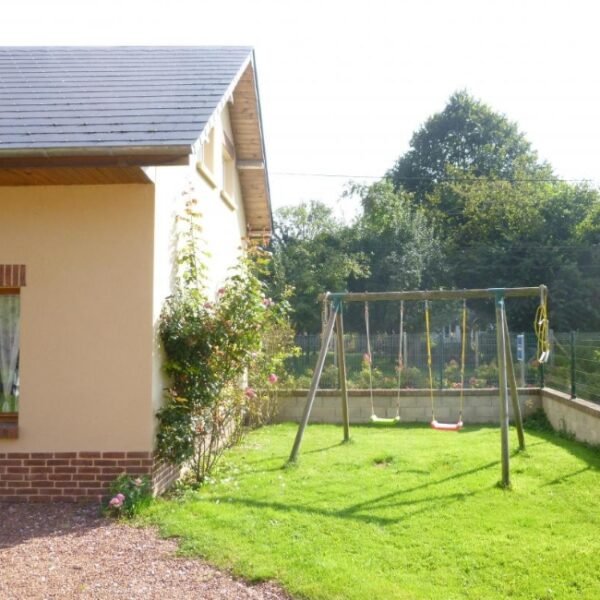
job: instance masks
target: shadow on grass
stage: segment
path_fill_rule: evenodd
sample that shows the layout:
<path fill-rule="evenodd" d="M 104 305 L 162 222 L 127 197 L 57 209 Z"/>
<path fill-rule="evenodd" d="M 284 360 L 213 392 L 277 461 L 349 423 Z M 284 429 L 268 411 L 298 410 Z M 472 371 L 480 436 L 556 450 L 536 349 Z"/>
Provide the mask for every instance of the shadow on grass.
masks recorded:
<path fill-rule="evenodd" d="M 270 501 L 255 500 L 248 498 L 231 498 L 230 496 L 212 497 L 210 501 L 236 504 L 253 508 L 268 508 L 285 512 L 297 512 L 350 520 L 371 524 L 386 525 L 395 524 L 409 518 L 430 510 L 434 504 L 437 509 L 479 494 L 483 489 L 467 492 L 459 492 L 442 495 L 429 495 L 425 498 L 409 499 L 401 498 L 408 494 L 465 477 L 498 465 L 500 461 L 494 461 L 477 467 L 439 479 L 378 496 L 366 501 L 357 503 L 340 509 L 327 509 L 311 506 Z M 398 508 L 403 508 L 423 505 L 408 515 L 396 518 L 379 516 L 367 513 L 371 511 Z"/>
<path fill-rule="evenodd" d="M 542 485 L 542 487 L 553 485 L 558 485 L 566 482 L 571 479 L 591 470 L 592 470 L 592 467 L 588 466 L 573 472 L 556 478 Z"/>
<path fill-rule="evenodd" d="M 433 431 L 428 423 L 419 423 L 401 424 L 397 426 L 390 426 L 384 427 L 380 425 L 368 423 L 362 423 L 352 426 L 354 430 L 365 431 L 375 430 L 380 431 L 407 430 L 420 430 Z M 562 441 L 568 450 L 570 444 L 579 444 L 565 439 L 553 432 L 539 432 L 526 430 L 526 434 L 529 438 L 526 442 L 526 452 L 530 448 L 543 444 L 547 441 Z M 298 468 L 300 463 L 289 463 L 287 454 L 273 456 L 247 462 L 248 466 L 256 465 L 263 462 L 272 461 L 282 462 L 278 466 L 262 469 L 252 469 L 256 473 L 274 472 L 287 469 L 291 467 Z M 467 426 L 459 432 L 435 432 L 441 435 L 449 435 L 453 433 L 463 436 L 479 432 L 483 430 L 500 430 L 497 425 L 490 425 L 482 424 L 474 426 Z M 342 439 L 339 442 L 301 452 L 300 456 L 320 453 L 346 446 L 347 442 Z M 523 452 L 518 448 L 512 448 L 511 457 L 515 457 Z M 531 442 L 531 437 L 537 436 L 542 437 L 544 441 Z M 483 469 L 500 464 L 500 460 L 480 468 Z M 593 451 L 583 445 L 583 453 Z M 404 473 L 413 471 L 400 471 Z M 354 439 L 349 440 L 354 444 Z M 460 476 L 456 475 L 451 478 Z M 464 472 L 468 474 L 472 472 Z"/>
<path fill-rule="evenodd" d="M 397 503 L 381 505 L 377 504 L 383 501 L 388 500 L 402 494 L 407 494 L 434 486 L 446 483 L 450 481 L 462 478 L 493 467 L 499 465 L 499 461 L 492 461 L 492 462 L 434 481 L 424 483 L 404 489 L 385 494 L 371 500 L 355 504 L 342 512 L 345 514 L 351 514 L 357 511 L 372 508 L 384 508 L 397 505 Z M 474 495 L 475 491 L 468 494 L 457 494 L 460 496 Z"/>
<path fill-rule="evenodd" d="M 231 498 L 227 496 L 212 498 L 210 502 L 214 501 L 243 506 L 250 508 L 269 509 L 285 512 L 295 512 L 332 518 L 351 520 L 367 524 L 374 524 L 382 526 L 396 524 L 422 513 L 430 512 L 434 504 L 437 509 L 476 495 L 482 490 L 465 493 L 461 492 L 412 500 L 399 501 L 389 505 L 383 505 L 376 507 L 381 509 L 394 507 L 398 508 L 415 506 L 424 504 L 426 505 L 402 517 L 394 518 L 354 512 L 353 507 L 337 510 L 320 508 L 302 505 L 295 505 L 280 502 L 255 500 L 247 498 Z"/>
<path fill-rule="evenodd" d="M 541 441 L 534 444 L 529 444 L 531 447 L 539 444 L 550 443 L 565 450 L 575 457 L 588 465 L 587 469 L 600 470 L 600 448 L 568 438 L 565 434 L 553 431 L 525 431 L 530 438 L 536 438 Z"/>
<path fill-rule="evenodd" d="M 324 452 L 328 450 L 345 446 L 349 443 L 341 439 L 341 441 L 340 442 L 327 446 L 314 449 L 306 451 L 302 454 L 312 454 Z"/>
<path fill-rule="evenodd" d="M 252 469 L 252 473 L 262 473 L 280 471 L 298 465 L 295 463 L 290 463 L 288 460 L 288 454 L 284 455 L 275 455 L 256 460 L 246 461 L 247 466 L 257 465 L 266 462 L 276 461 L 278 465 L 271 468 L 259 469 Z M 326 446 L 302 452 L 303 455 L 315 454 L 323 452 L 348 445 L 348 442 L 341 440 L 340 442 Z"/>

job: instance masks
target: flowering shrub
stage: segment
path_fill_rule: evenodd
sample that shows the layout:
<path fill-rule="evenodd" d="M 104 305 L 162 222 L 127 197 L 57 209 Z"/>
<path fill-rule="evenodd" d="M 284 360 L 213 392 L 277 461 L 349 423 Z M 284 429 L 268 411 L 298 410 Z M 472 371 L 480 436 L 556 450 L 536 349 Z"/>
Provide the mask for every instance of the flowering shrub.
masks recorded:
<path fill-rule="evenodd" d="M 498 382 L 499 375 L 498 368 L 494 359 L 490 363 L 486 364 L 482 364 L 477 368 L 476 368 L 474 373 L 476 381 L 484 381 L 483 386 L 475 385 L 472 387 L 497 386 Z"/>
<path fill-rule="evenodd" d="M 104 504 L 105 513 L 116 518 L 123 517 L 129 518 L 133 516 L 144 506 L 150 501 L 152 494 L 150 479 L 146 476 L 132 476 L 123 474 L 110 484 L 109 495 Z"/>
<path fill-rule="evenodd" d="M 248 426 L 261 426 L 272 421 L 278 410 L 278 392 L 283 389 L 291 389 L 294 380 L 289 378 L 285 368 L 286 359 L 299 353 L 294 341 L 295 333 L 289 321 L 288 316 L 290 308 L 287 299 L 289 293 L 286 289 L 283 298 L 276 303 L 269 298 L 267 304 L 269 318 L 263 323 L 262 334 L 262 342 L 260 351 L 252 355 L 248 373 L 248 382 L 256 394 L 248 405 L 248 411 L 246 419 Z"/>
<path fill-rule="evenodd" d="M 264 341 L 271 333 L 287 327 L 287 301 L 277 303 L 266 297 L 261 277 L 268 262 L 268 253 L 248 241 L 248 247 L 224 284 L 218 291 L 214 300 L 210 300 L 206 287 L 206 269 L 198 249 L 199 226 L 195 200 L 190 200 L 181 221 L 185 228 L 179 259 L 180 270 L 175 291 L 165 302 L 159 322 L 159 333 L 166 356 L 164 369 L 170 380 L 164 405 L 158 412 L 157 450 L 159 457 L 173 464 L 189 462 L 196 482 L 201 483 L 213 467 L 225 448 L 239 440 L 245 424 L 252 421 L 250 417 L 262 395 L 261 389 L 274 385 L 268 378 L 288 355 L 289 348 L 279 339 L 272 350 Z M 248 382 L 245 388 L 242 382 L 248 373 Z"/>

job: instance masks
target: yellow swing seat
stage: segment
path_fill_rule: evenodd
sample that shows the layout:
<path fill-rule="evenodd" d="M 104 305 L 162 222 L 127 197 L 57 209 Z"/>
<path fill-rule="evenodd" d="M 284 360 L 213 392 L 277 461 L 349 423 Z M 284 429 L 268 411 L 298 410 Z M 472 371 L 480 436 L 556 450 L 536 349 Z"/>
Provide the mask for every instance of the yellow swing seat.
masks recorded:
<path fill-rule="evenodd" d="M 401 420 L 399 415 L 392 418 L 382 418 L 378 417 L 374 412 L 370 417 L 369 421 L 373 424 L 380 425 L 395 425 L 399 424 Z"/>

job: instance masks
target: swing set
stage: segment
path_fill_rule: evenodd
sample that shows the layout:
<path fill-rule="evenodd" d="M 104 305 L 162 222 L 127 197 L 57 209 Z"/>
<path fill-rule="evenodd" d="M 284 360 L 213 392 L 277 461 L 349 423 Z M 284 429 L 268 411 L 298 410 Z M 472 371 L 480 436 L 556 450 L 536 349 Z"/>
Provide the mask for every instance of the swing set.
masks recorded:
<path fill-rule="evenodd" d="M 525 450 L 523 426 L 506 317 L 505 299 L 510 298 L 539 296 L 540 303 L 535 316 L 534 326 L 538 340 L 538 361 L 541 365 L 548 360 L 550 349 L 548 337 L 549 327 L 547 312 L 547 286 L 535 287 L 389 292 L 339 293 L 326 293 L 321 298 L 324 305 L 324 322 L 322 343 L 303 414 L 288 462 L 297 462 L 304 433 L 310 417 L 328 351 L 335 328 L 337 342 L 336 348 L 345 443 L 350 440 L 350 432 L 345 354 L 343 339 L 343 303 L 363 302 L 367 345 L 367 352 L 364 359 L 368 365 L 371 412 L 370 421 L 375 424 L 396 425 L 400 423 L 400 401 L 401 375 L 405 359 L 403 347 L 404 323 L 404 301 L 424 301 L 426 344 L 431 410 L 431 428 L 440 431 L 460 431 L 463 425 L 464 383 L 467 332 L 467 299 L 490 299 L 495 301 L 497 362 L 499 375 L 499 408 L 501 433 L 502 485 L 510 486 L 509 446 L 509 395 L 511 401 L 520 450 Z M 456 422 L 441 422 L 437 420 L 433 380 L 431 332 L 431 302 L 435 300 L 462 300 L 460 387 L 459 414 Z M 400 338 L 398 360 L 397 412 L 395 418 L 383 418 L 376 415 L 373 397 L 372 354 L 369 317 L 369 301 L 400 301 Z"/>

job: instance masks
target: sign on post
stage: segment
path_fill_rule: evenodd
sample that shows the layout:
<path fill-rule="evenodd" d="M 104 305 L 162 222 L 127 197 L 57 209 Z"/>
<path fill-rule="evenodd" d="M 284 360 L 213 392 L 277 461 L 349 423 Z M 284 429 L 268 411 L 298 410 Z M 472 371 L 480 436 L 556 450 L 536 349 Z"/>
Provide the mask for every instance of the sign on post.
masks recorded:
<path fill-rule="evenodd" d="M 525 358 L 525 338 L 524 334 L 518 334 L 516 339 L 517 341 L 517 348 L 516 357 L 518 362 L 524 362 Z"/>

